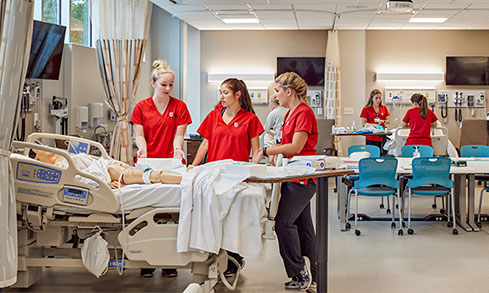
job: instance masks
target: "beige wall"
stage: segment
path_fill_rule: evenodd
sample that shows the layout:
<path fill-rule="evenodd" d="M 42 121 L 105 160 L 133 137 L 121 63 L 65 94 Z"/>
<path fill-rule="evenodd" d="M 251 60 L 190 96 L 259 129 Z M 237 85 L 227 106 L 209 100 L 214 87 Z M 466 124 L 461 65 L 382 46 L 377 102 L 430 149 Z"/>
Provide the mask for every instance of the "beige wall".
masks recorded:
<path fill-rule="evenodd" d="M 201 96 L 201 119 L 203 120 L 216 104 L 218 83 L 207 83 L 207 72 L 244 73 L 256 72 L 261 73 L 276 73 L 276 57 L 323 57 L 325 54 L 327 31 L 201 31 L 201 69 L 202 73 Z M 266 104 L 254 105 L 255 110 L 263 125 L 270 110 Z M 247 83 L 247 87 L 260 86 L 268 87 L 268 84 Z M 200 124 L 200 120 L 193 122 Z"/>
<path fill-rule="evenodd" d="M 399 83 L 393 84 L 375 82 L 375 72 L 388 70 L 397 71 L 407 70 L 418 71 L 430 71 L 445 72 L 445 56 L 489 56 L 489 31 L 366 31 L 366 79 L 365 98 L 372 89 L 377 88 L 383 90 L 385 86 L 392 86 L 403 85 Z M 455 124 L 453 108 L 448 110 L 448 120 L 442 121 L 438 107 L 435 112 L 441 123 L 449 129 L 449 138 L 457 148 L 460 138 L 460 128 Z M 412 106 L 409 105 L 395 108 L 390 106 L 392 127 L 397 127 L 404 116 L 405 111 Z M 486 98 L 489 87 L 485 86 L 446 86 L 442 82 L 430 85 L 436 86 L 436 90 L 447 89 L 486 89 Z M 476 116 L 471 116 L 468 109 L 463 109 L 463 119 L 485 119 L 486 109 L 476 109 Z M 418 86 L 421 84 L 405 84 L 404 85 Z"/>

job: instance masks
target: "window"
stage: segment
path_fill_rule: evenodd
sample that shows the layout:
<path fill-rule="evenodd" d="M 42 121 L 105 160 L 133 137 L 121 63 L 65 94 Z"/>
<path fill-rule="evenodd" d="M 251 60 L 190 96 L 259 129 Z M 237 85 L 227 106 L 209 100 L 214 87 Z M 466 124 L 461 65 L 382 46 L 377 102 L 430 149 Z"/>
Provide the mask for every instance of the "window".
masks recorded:
<path fill-rule="evenodd" d="M 70 34 L 70 42 L 88 46 L 90 42 L 89 41 L 90 32 L 89 9 L 89 5 L 88 0 L 70 0 L 70 24 L 69 28 Z"/>
<path fill-rule="evenodd" d="M 63 25 L 67 27 L 67 34 L 65 38 L 65 42 L 75 43 L 81 45 L 90 46 L 94 45 L 94 41 L 92 41 L 90 11 L 90 0 L 44 0 L 40 1 L 35 1 L 35 6 L 34 19 L 57 24 Z"/>

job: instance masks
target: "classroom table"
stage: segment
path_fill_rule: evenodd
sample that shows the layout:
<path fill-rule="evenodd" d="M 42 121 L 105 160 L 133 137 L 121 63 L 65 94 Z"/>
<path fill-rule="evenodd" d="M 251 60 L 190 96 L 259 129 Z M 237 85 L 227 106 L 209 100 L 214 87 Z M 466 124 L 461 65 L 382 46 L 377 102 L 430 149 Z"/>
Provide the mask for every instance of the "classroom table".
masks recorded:
<path fill-rule="evenodd" d="M 453 175 L 454 187 L 455 205 L 457 220 L 457 224 L 466 231 L 472 231 L 476 232 L 480 230 L 475 223 L 474 219 L 475 209 L 475 175 L 489 173 L 489 158 L 450 158 L 454 161 L 462 160 L 467 162 L 467 167 L 458 167 L 452 166 L 449 173 Z M 347 231 L 346 224 L 347 211 L 346 208 L 346 200 L 347 186 L 339 180 L 337 181 L 338 191 L 338 210 L 340 222 L 340 231 Z M 412 174 L 412 170 L 409 168 L 412 158 L 398 158 L 397 174 Z M 347 157 L 342 159 L 343 162 L 347 162 L 346 167 L 358 173 L 358 161 L 352 161 Z"/>
<path fill-rule="evenodd" d="M 299 180 L 311 178 L 317 178 L 316 207 L 316 234 L 317 262 L 317 292 L 327 292 L 327 270 L 328 248 L 328 207 L 328 178 L 354 174 L 354 170 L 342 169 L 340 170 L 335 170 L 319 171 L 309 174 L 276 178 L 250 178 L 246 180 L 246 182 L 267 183 L 280 183 L 295 180 Z"/>

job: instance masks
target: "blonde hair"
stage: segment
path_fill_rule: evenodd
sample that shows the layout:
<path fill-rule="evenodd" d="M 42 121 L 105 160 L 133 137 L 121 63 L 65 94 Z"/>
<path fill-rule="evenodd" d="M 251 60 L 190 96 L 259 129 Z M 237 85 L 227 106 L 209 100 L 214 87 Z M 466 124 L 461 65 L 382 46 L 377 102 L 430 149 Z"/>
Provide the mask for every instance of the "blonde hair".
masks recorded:
<path fill-rule="evenodd" d="M 307 85 L 305 81 L 296 73 L 292 72 L 287 72 L 282 74 L 276 78 L 275 82 L 281 86 L 285 89 L 291 88 L 296 95 L 299 100 L 304 103 L 308 104 L 307 91 Z"/>
<path fill-rule="evenodd" d="M 156 82 L 160 76 L 161 75 L 167 73 L 171 73 L 175 78 L 175 75 L 173 71 L 170 66 L 169 66 L 165 60 L 158 59 L 153 62 L 152 67 L 153 68 L 151 76 L 153 81 L 155 81 Z"/>

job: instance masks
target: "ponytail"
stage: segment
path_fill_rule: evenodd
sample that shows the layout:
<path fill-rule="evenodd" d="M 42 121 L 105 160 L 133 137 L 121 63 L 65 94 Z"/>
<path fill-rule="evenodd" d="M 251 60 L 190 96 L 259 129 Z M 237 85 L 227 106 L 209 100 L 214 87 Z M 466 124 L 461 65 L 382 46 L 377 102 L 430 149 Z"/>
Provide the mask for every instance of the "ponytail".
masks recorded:
<path fill-rule="evenodd" d="M 415 94 L 410 98 L 411 102 L 415 102 L 419 105 L 420 109 L 419 114 L 420 112 L 420 116 L 424 119 L 426 118 L 429 112 L 427 99 L 426 98 L 424 95 L 420 94 Z"/>
<path fill-rule="evenodd" d="M 252 105 L 251 98 L 246 85 L 243 81 L 235 78 L 228 78 L 222 82 L 221 86 L 224 85 L 228 86 L 233 92 L 235 95 L 239 90 L 241 93 L 241 95 L 239 99 L 240 106 L 246 111 L 255 114 L 255 112 Z"/>

